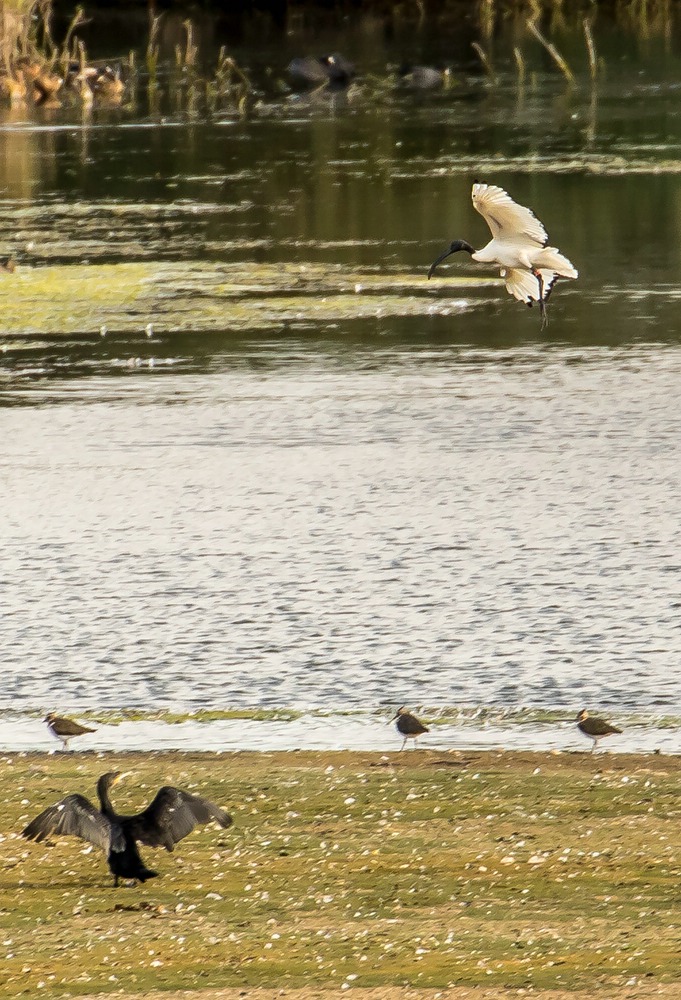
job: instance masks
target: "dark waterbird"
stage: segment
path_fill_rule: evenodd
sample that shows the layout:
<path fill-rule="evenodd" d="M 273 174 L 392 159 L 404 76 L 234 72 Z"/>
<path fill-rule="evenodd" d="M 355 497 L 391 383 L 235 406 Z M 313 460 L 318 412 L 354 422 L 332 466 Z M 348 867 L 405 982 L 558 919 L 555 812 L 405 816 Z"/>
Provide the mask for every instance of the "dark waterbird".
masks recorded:
<path fill-rule="evenodd" d="M 440 69 L 428 66 L 420 65 L 404 64 L 396 71 L 401 83 L 406 86 L 419 90 L 434 90 L 444 86 L 450 79 L 452 72 L 448 69 Z"/>
<path fill-rule="evenodd" d="M 43 721 L 47 724 L 48 729 L 53 737 L 61 741 L 65 750 L 68 750 L 68 746 L 69 740 L 75 737 L 96 732 L 95 729 L 86 727 L 70 719 L 58 716 L 55 713 L 49 712 Z"/>
<path fill-rule="evenodd" d="M 76 836 L 106 851 L 109 867 L 114 877 L 114 887 L 122 879 L 144 881 L 159 876 L 158 872 L 147 868 L 138 851 L 137 842 L 153 847 L 163 847 L 169 852 L 198 825 L 214 821 L 225 829 L 232 824 L 232 817 L 214 803 L 171 786 L 162 786 L 146 809 L 136 815 L 126 816 L 115 813 L 108 791 L 125 776 L 117 772 L 109 772 L 99 778 L 97 785 L 100 810 L 81 794 L 72 794 L 44 810 L 22 832 L 22 836 L 40 843 L 51 835 Z"/>
<path fill-rule="evenodd" d="M 404 738 L 402 745 L 400 750 L 404 749 L 408 739 L 414 739 L 414 746 L 416 746 L 417 737 L 430 731 L 417 717 L 412 714 L 403 706 L 397 710 L 395 717 L 390 721 L 395 721 L 397 730 Z"/>
<path fill-rule="evenodd" d="M 578 714 L 575 720 L 578 724 L 578 728 L 582 733 L 593 741 L 591 752 L 595 752 L 599 740 L 609 735 L 616 734 L 621 734 L 622 730 L 612 725 L 601 718 L 595 717 L 591 717 L 586 709 L 582 709 Z"/>
<path fill-rule="evenodd" d="M 355 75 L 355 66 L 339 53 L 334 53 L 320 57 L 309 56 L 293 59 L 288 65 L 287 72 L 295 83 L 309 86 L 319 86 L 325 84 L 338 87 L 347 86 Z"/>
<path fill-rule="evenodd" d="M 536 301 L 539 305 L 543 328 L 546 322 L 546 303 L 557 278 L 577 279 L 578 273 L 571 262 L 554 247 L 550 247 L 548 235 L 544 227 L 529 208 L 519 205 L 500 187 L 475 182 L 472 188 L 472 205 L 487 222 L 493 238 L 486 246 L 477 251 L 465 240 L 456 240 L 433 262 L 428 273 L 429 279 L 438 265 L 454 252 L 467 251 L 476 262 L 498 265 L 507 290 L 512 296 L 530 306 Z"/>

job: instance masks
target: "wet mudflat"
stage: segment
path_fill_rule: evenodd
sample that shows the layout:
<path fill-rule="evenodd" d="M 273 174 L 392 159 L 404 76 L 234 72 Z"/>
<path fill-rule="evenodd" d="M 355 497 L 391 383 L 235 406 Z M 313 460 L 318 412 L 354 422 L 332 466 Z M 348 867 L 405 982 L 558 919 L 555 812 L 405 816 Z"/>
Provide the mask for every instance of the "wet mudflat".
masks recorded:
<path fill-rule="evenodd" d="M 677 900 L 681 763 L 662 756 L 404 751 L 390 754 L 317 753 L 283 754 L 37 754 L 2 758 L 0 774 L 6 795 L 0 851 L 0 920 L 3 958 L 0 989 L 6 997 L 24 991 L 45 996 L 137 995 L 186 989 L 208 998 L 277 988 L 301 997 L 331 997 L 349 988 L 369 997 L 430 996 L 437 990 L 456 1000 L 511 995 L 625 997 L 671 996 L 679 989 Z M 70 790 L 92 796 L 95 777 L 112 767 L 132 772 L 114 799 L 121 811 L 138 811 L 161 783 L 170 782 L 220 802 L 235 815 L 232 829 L 197 829 L 171 854 L 143 850 L 163 876 L 142 887 L 113 889 L 103 855 L 70 839 L 36 846 L 16 836 L 28 819 Z"/>

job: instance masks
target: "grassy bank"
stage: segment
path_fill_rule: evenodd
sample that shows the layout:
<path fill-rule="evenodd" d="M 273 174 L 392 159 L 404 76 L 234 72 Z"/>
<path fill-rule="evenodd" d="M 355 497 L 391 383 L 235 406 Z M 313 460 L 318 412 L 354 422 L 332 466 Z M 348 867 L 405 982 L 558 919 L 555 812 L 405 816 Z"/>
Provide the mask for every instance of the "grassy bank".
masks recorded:
<path fill-rule="evenodd" d="M 56 997 L 114 993 L 132 997 L 152 990 L 277 989 L 448 989 L 452 996 L 495 996 L 505 989 L 589 991 L 605 997 L 668 995 L 681 990 L 679 919 L 681 761 L 675 758 L 577 754 L 403 752 L 387 755 L 354 753 L 224 754 L 57 754 L 2 758 L 0 769 L 3 804 L 0 857 L 0 994 Z M 209 797 L 233 811 L 232 830 L 198 829 L 174 853 L 141 852 L 164 876 L 142 887 L 114 889 L 102 854 L 73 839 L 38 846 L 16 837 L 26 821 L 67 792 L 80 791 L 93 798 L 95 777 L 112 767 L 132 772 L 114 800 L 121 810 L 137 811 L 161 783 L 171 782 Z"/>

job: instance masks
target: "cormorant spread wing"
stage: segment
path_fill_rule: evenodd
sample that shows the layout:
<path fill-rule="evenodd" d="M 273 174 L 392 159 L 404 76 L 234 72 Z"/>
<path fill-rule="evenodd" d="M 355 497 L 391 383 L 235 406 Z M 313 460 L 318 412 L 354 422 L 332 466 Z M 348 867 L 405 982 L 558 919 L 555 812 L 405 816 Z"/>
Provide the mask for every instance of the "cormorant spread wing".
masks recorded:
<path fill-rule="evenodd" d="M 214 803 L 171 786 L 163 786 L 146 809 L 136 816 L 126 817 L 125 826 L 132 836 L 140 842 L 150 846 L 163 847 L 170 851 L 199 824 L 207 823 L 213 820 L 225 829 L 232 824 L 232 817 Z"/>
<path fill-rule="evenodd" d="M 120 837 L 120 830 L 114 828 L 109 820 L 85 797 L 79 794 L 72 794 L 44 810 L 21 833 L 26 838 L 40 843 L 52 834 L 76 836 L 108 852 L 112 848 L 117 851 L 121 849 L 117 842 Z"/>

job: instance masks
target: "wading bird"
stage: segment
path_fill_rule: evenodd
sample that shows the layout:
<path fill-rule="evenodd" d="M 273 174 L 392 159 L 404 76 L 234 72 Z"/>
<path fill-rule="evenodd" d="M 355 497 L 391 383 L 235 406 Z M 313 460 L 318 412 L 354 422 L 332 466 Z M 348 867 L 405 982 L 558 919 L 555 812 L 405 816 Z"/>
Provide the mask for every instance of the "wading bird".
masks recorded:
<path fill-rule="evenodd" d="M 404 749 L 408 739 L 413 738 L 416 747 L 417 737 L 425 733 L 429 732 L 429 729 L 415 716 L 408 711 L 405 707 L 400 707 L 391 721 L 395 721 L 397 730 L 404 738 L 402 745 L 399 750 Z"/>
<path fill-rule="evenodd" d="M 404 64 L 397 69 L 397 75 L 401 83 L 405 86 L 421 90 L 432 90 L 440 88 L 449 83 L 451 79 L 451 71 L 448 67 L 442 70 L 429 66 Z"/>
<path fill-rule="evenodd" d="M 600 739 L 606 736 L 614 734 L 621 734 L 622 730 L 612 725 L 603 719 L 595 717 L 591 717 L 586 709 L 582 709 L 579 713 L 575 720 L 578 724 L 578 728 L 582 733 L 594 741 L 590 752 L 594 752 Z"/>
<path fill-rule="evenodd" d="M 52 736 L 61 741 L 65 750 L 68 750 L 68 743 L 71 738 L 94 732 L 97 730 L 83 726 L 76 722 L 66 718 L 58 716 L 50 711 L 43 721 L 47 724 L 49 730 Z"/>
<path fill-rule="evenodd" d="M 99 811 L 87 798 L 79 794 L 70 795 L 43 811 L 22 832 L 22 836 L 40 843 L 52 834 L 76 836 L 106 851 L 109 867 L 114 877 L 114 888 L 118 885 L 119 879 L 132 879 L 143 882 L 160 874 L 147 868 L 138 851 L 137 842 L 154 847 L 162 847 L 171 852 L 176 844 L 189 834 L 197 825 L 215 821 L 225 829 L 232 824 L 232 817 L 212 802 L 170 786 L 161 787 L 152 802 L 139 814 L 128 816 L 116 814 L 109 796 L 109 789 L 125 776 L 117 772 L 110 772 L 101 776 L 96 784 L 100 805 Z"/>
<path fill-rule="evenodd" d="M 451 254 L 463 250 L 470 253 L 475 262 L 499 265 L 508 292 L 531 307 L 535 300 L 539 305 L 543 328 L 547 321 L 546 303 L 556 280 L 560 277 L 574 279 L 578 278 L 578 272 L 571 263 L 557 248 L 548 246 L 549 238 L 544 227 L 531 210 L 514 202 L 506 192 L 499 187 L 475 182 L 472 189 L 473 206 L 485 219 L 492 233 L 492 240 L 478 252 L 465 240 L 455 240 L 431 265 L 428 274 L 429 279 L 438 265 Z"/>
<path fill-rule="evenodd" d="M 333 87 L 343 87 L 348 85 L 355 76 L 355 66 L 351 63 L 340 53 L 333 53 L 320 57 L 309 56 L 293 59 L 287 67 L 287 74 L 298 84 L 313 86 L 327 85 Z"/>

